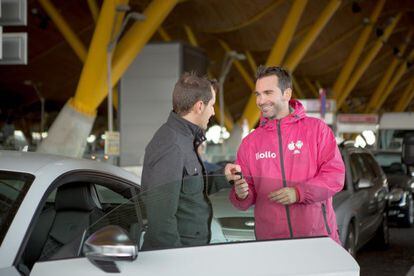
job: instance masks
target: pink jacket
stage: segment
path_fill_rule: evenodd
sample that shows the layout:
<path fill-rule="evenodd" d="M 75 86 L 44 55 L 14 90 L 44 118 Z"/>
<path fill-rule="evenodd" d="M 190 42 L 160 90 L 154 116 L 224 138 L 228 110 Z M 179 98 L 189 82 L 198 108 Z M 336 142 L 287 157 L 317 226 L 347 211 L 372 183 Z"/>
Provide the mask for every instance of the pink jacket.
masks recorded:
<path fill-rule="evenodd" d="M 260 126 L 242 141 L 237 154 L 237 163 L 241 166 L 242 172 L 249 185 L 250 192 L 247 198 L 243 200 L 238 199 L 233 188 L 229 196 L 233 205 L 240 210 L 247 210 L 251 205 L 255 205 L 255 229 L 257 239 L 295 238 L 300 237 L 329 236 L 340 244 L 335 214 L 332 205 L 332 196 L 342 190 L 344 184 L 345 170 L 343 162 L 332 131 L 323 121 L 306 116 L 303 106 L 299 101 L 291 100 L 290 105 L 295 111 L 281 120 L 271 120 L 261 117 Z M 300 200 L 297 203 L 285 206 L 269 200 L 267 196 L 271 192 L 286 186 L 295 187 Z"/>

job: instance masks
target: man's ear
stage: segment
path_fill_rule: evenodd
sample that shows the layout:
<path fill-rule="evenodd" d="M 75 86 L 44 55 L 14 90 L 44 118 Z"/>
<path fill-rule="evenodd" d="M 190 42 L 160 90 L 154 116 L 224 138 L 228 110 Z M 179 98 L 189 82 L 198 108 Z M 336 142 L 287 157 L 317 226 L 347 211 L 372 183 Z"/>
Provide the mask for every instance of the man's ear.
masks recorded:
<path fill-rule="evenodd" d="M 196 114 L 201 114 L 203 111 L 204 104 L 203 103 L 200 99 L 199 101 L 198 101 L 194 104 L 193 109 L 194 110 Z"/>
<path fill-rule="evenodd" d="M 291 99 L 292 95 L 292 89 L 290 88 L 288 88 L 284 90 L 283 94 L 283 98 L 287 101 L 289 101 Z"/>

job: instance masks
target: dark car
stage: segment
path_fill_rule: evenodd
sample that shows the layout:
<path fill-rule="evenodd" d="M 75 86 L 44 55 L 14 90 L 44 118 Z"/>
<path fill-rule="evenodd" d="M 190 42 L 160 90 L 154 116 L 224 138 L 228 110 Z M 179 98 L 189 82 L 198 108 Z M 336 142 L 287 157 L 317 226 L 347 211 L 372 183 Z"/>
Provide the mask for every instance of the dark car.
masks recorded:
<path fill-rule="evenodd" d="M 401 151 L 375 151 L 374 154 L 376 159 L 381 166 L 383 170 L 387 175 L 390 191 L 388 211 L 388 216 L 390 223 L 400 226 L 411 227 L 414 223 L 414 178 L 407 170 L 407 166 L 401 162 Z"/>
<path fill-rule="evenodd" d="M 366 149 L 355 147 L 353 143 L 348 142 L 340 145 L 341 152 L 346 168 L 346 177 L 343 190 L 334 196 L 333 201 L 340 233 L 340 237 L 346 249 L 354 256 L 358 249 L 371 240 L 378 246 L 382 248 L 387 248 L 389 241 L 389 235 L 386 210 L 387 203 L 388 189 L 387 179 L 385 174 L 371 153 Z"/>

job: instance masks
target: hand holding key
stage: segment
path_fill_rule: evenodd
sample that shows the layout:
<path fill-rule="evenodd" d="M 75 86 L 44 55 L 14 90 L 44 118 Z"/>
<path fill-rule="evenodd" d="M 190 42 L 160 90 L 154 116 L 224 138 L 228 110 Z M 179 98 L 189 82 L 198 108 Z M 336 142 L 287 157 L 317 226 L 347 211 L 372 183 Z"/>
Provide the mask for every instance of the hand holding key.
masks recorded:
<path fill-rule="evenodd" d="M 249 192 L 249 188 L 247 183 L 243 177 L 242 175 L 240 166 L 235 164 L 227 164 L 225 168 L 225 174 L 227 179 L 231 185 L 234 185 L 235 192 L 238 198 L 238 199 L 242 200 L 246 198 L 247 197 Z"/>

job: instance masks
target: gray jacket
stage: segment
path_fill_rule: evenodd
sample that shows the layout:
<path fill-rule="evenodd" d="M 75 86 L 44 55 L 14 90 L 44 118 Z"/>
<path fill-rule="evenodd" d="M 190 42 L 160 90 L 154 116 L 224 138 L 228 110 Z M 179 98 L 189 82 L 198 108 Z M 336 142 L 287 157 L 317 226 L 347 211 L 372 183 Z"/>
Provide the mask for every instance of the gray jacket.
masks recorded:
<path fill-rule="evenodd" d="M 199 144 L 205 140 L 202 129 L 172 112 L 171 112 L 167 121 L 156 133 L 146 148 L 142 177 L 143 196 L 148 218 L 148 231 L 145 236 L 144 249 L 167 248 L 191 245 L 206 245 L 210 239 L 210 226 L 212 215 L 212 209 L 207 194 L 207 185 L 203 165 L 196 151 Z"/>

